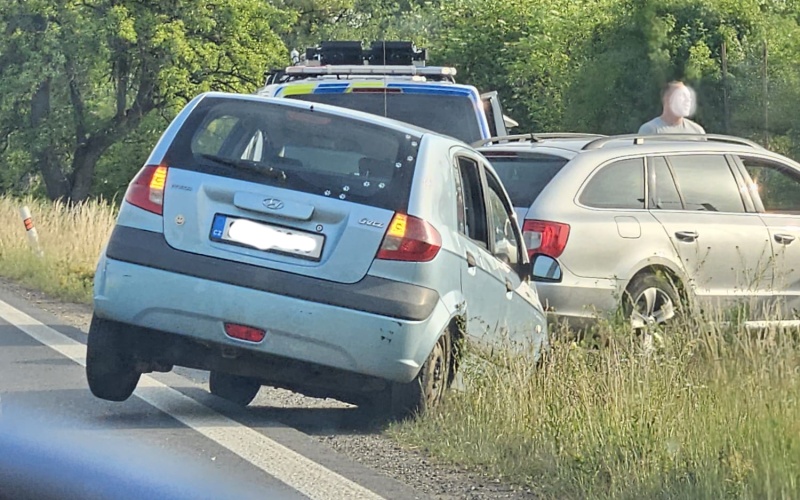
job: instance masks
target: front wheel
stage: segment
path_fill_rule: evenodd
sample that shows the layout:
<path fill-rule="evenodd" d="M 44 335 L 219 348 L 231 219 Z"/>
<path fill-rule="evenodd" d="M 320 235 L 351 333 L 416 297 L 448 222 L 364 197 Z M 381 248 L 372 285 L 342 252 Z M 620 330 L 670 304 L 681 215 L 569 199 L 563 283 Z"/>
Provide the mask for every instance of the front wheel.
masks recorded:
<path fill-rule="evenodd" d="M 118 402 L 125 401 L 131 396 L 137 385 L 141 374 L 136 370 L 134 360 L 130 352 L 126 350 L 128 339 L 126 335 L 127 331 L 125 325 L 99 318 L 93 315 L 88 333 L 86 361 L 86 374 L 89 387 L 93 395 L 102 399 Z"/>

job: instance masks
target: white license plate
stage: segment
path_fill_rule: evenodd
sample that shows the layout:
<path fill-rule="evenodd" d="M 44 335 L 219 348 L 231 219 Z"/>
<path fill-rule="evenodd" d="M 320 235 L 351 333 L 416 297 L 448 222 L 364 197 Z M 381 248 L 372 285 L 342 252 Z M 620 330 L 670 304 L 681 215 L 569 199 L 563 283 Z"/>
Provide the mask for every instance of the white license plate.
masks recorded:
<path fill-rule="evenodd" d="M 238 218 L 216 214 L 210 236 L 211 240 L 241 245 L 264 251 L 287 254 L 320 261 L 325 239 L 324 235 Z"/>

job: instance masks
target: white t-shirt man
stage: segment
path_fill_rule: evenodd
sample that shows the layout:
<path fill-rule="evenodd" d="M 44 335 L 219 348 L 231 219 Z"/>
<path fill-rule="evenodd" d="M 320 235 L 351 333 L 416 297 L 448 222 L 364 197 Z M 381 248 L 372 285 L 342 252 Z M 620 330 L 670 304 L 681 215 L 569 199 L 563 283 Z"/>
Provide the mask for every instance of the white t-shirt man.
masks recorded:
<path fill-rule="evenodd" d="M 675 81 L 669 83 L 662 94 L 663 111 L 661 115 L 643 124 L 639 129 L 639 134 L 706 134 L 704 128 L 687 117 L 693 115 L 696 108 L 694 91 L 681 82 Z"/>
<path fill-rule="evenodd" d="M 643 124 L 637 133 L 644 135 L 655 134 L 704 134 L 706 133 L 703 127 L 687 118 L 681 118 L 677 123 L 673 124 L 668 123 L 660 116 Z"/>

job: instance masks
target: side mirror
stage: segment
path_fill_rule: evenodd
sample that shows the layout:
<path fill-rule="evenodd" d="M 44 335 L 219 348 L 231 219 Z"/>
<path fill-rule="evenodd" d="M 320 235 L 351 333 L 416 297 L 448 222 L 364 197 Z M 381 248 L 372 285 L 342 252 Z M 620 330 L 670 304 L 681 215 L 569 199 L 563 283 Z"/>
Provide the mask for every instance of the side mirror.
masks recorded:
<path fill-rule="evenodd" d="M 549 256 L 542 254 L 538 254 L 534 256 L 531 267 L 532 269 L 531 275 L 534 281 L 557 283 L 561 282 L 562 278 L 562 272 L 560 266 L 556 260 Z"/>

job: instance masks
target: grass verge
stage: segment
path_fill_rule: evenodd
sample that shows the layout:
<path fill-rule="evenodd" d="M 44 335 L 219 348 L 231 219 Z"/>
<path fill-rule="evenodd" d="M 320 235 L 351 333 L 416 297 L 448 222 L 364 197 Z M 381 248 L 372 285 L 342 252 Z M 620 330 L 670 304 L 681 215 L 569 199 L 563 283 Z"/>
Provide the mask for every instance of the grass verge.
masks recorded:
<path fill-rule="evenodd" d="M 687 333 L 663 337 L 655 350 L 646 356 L 634 342 L 619 335 L 620 329 L 609 326 L 605 334 L 617 340 L 604 349 L 584 348 L 574 343 L 556 341 L 545 365 L 538 372 L 517 358 L 484 365 L 480 374 L 468 373 L 472 390 L 451 396 L 442 410 L 422 419 L 393 427 L 389 432 L 401 442 L 447 461 L 474 466 L 490 473 L 530 487 L 544 498 L 733 498 L 778 499 L 800 498 L 800 341 L 796 332 L 763 332 L 757 336 L 736 327 L 721 328 L 696 323 L 680 330 Z"/>
<path fill-rule="evenodd" d="M 29 198 L 20 199 L 1 197 L 0 202 L 0 216 L 4 229 L 0 234 L 0 275 L 7 277 L 61 299 L 84 303 L 91 303 L 92 281 L 97 260 L 113 226 L 116 215 L 115 210 L 107 204 L 99 201 L 90 201 L 75 207 Z M 30 208 L 43 253 L 41 258 L 31 249 L 18 209 L 25 205 Z"/>

